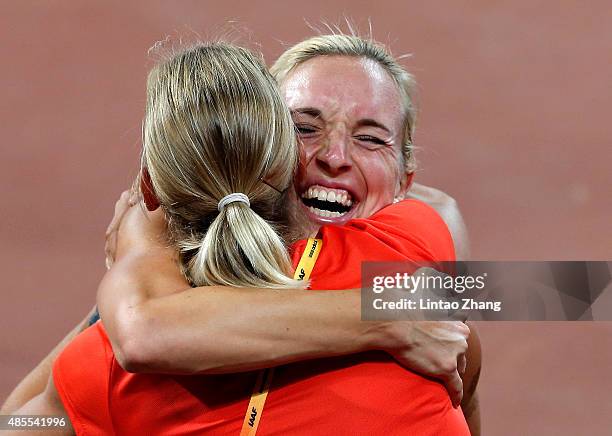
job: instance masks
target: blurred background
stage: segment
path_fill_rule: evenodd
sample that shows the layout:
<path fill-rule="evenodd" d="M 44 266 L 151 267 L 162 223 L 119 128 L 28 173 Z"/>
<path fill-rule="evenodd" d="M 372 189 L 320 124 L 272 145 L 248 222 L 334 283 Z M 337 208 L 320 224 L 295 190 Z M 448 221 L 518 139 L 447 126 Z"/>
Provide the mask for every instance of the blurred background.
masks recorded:
<path fill-rule="evenodd" d="M 98 283 L 104 272 L 104 232 L 120 192 L 128 187 L 137 171 L 146 74 L 151 64 L 146 49 L 168 36 L 212 37 L 227 33 L 229 22 L 235 22 L 243 43 L 262 50 L 269 64 L 287 47 L 313 33 L 306 23 L 341 23 L 347 15 L 367 34 L 369 18 L 375 38 L 390 45 L 394 54 L 414 54 L 403 62 L 417 77 L 419 110 L 416 141 L 420 145 L 418 181 L 445 190 L 458 200 L 470 229 L 474 260 L 612 260 L 612 189 L 610 135 L 612 12 L 608 1 L 566 2 L 524 0 L 509 2 L 467 1 L 420 2 L 408 1 L 227 1 L 219 2 L 106 1 L 3 1 L 0 5 L 0 115 L 1 125 L 0 194 L 2 223 L 0 230 L 1 295 L 0 314 L 0 402 L 15 385 L 93 306 Z M 484 435 L 610 435 L 612 346 L 612 323 L 561 323 L 480 323 L 484 359 L 480 390 Z"/>

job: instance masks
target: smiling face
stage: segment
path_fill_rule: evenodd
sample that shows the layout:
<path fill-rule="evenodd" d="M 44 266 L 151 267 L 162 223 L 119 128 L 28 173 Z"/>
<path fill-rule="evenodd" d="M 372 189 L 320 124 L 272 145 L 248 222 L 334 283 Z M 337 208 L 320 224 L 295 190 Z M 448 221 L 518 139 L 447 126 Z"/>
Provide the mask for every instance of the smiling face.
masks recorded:
<path fill-rule="evenodd" d="M 318 56 L 303 63 L 294 69 L 281 84 L 281 90 L 292 114 L 301 144 L 302 157 L 295 183 L 296 189 L 293 208 L 297 208 L 297 216 L 305 216 L 311 223 L 309 233 L 324 224 L 342 224 L 352 218 L 368 217 L 404 194 L 408 186 L 409 178 L 403 169 L 401 146 L 403 139 L 403 115 L 399 91 L 394 81 L 379 63 L 368 59 L 343 56 Z"/>

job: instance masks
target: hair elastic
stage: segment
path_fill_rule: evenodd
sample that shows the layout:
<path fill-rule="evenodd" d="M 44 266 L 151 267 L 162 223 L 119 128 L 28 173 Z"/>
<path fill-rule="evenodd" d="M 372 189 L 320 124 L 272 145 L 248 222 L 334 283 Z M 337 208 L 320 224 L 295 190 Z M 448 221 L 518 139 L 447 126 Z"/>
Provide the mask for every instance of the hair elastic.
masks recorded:
<path fill-rule="evenodd" d="M 232 193 L 227 195 L 220 200 L 218 204 L 218 211 L 222 211 L 226 205 L 235 202 L 240 202 L 245 203 L 250 208 L 250 202 L 248 198 L 245 194 L 241 193 Z"/>

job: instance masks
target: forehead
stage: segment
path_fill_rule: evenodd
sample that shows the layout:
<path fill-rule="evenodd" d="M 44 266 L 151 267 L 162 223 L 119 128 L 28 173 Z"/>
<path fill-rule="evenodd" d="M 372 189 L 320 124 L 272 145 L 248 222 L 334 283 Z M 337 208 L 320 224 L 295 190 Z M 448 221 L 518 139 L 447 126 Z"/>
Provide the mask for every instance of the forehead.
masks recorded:
<path fill-rule="evenodd" d="M 324 116 L 331 116 L 339 113 L 343 115 L 356 118 L 370 118 L 387 123 L 401 122 L 402 117 L 400 95 L 396 84 L 386 70 L 376 62 L 368 59 L 343 56 L 319 56 L 305 62 L 297 67 L 289 74 L 281 85 L 281 90 L 290 109 L 312 107 L 321 110 Z"/>

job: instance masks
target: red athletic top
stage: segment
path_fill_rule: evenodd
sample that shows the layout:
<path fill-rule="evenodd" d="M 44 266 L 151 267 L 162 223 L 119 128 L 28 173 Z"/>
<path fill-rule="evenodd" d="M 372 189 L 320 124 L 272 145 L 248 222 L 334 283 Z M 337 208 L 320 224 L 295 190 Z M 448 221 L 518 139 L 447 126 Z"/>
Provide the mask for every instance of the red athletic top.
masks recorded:
<path fill-rule="evenodd" d="M 383 352 L 369 352 L 355 355 L 307 361 L 280 367 L 276 370 L 258 429 L 258 435 L 470 435 L 460 409 L 453 409 L 444 386 L 405 370 Z M 117 363 L 102 324 L 98 322 L 73 340 L 56 360 L 53 371 L 56 387 L 77 433 L 90 435 L 113 434 L 186 434 L 239 435 L 257 372 L 209 376 L 180 376 L 126 373 Z M 360 287 L 360 268 L 362 260 L 455 260 L 452 240 L 446 226 L 434 210 L 418 201 L 408 200 L 385 208 L 369 219 L 355 219 L 343 226 L 326 226 L 322 228 L 323 247 L 311 276 L 311 288 L 339 289 Z M 301 241 L 294 246 L 293 257 L 296 265 L 307 241 Z"/>

